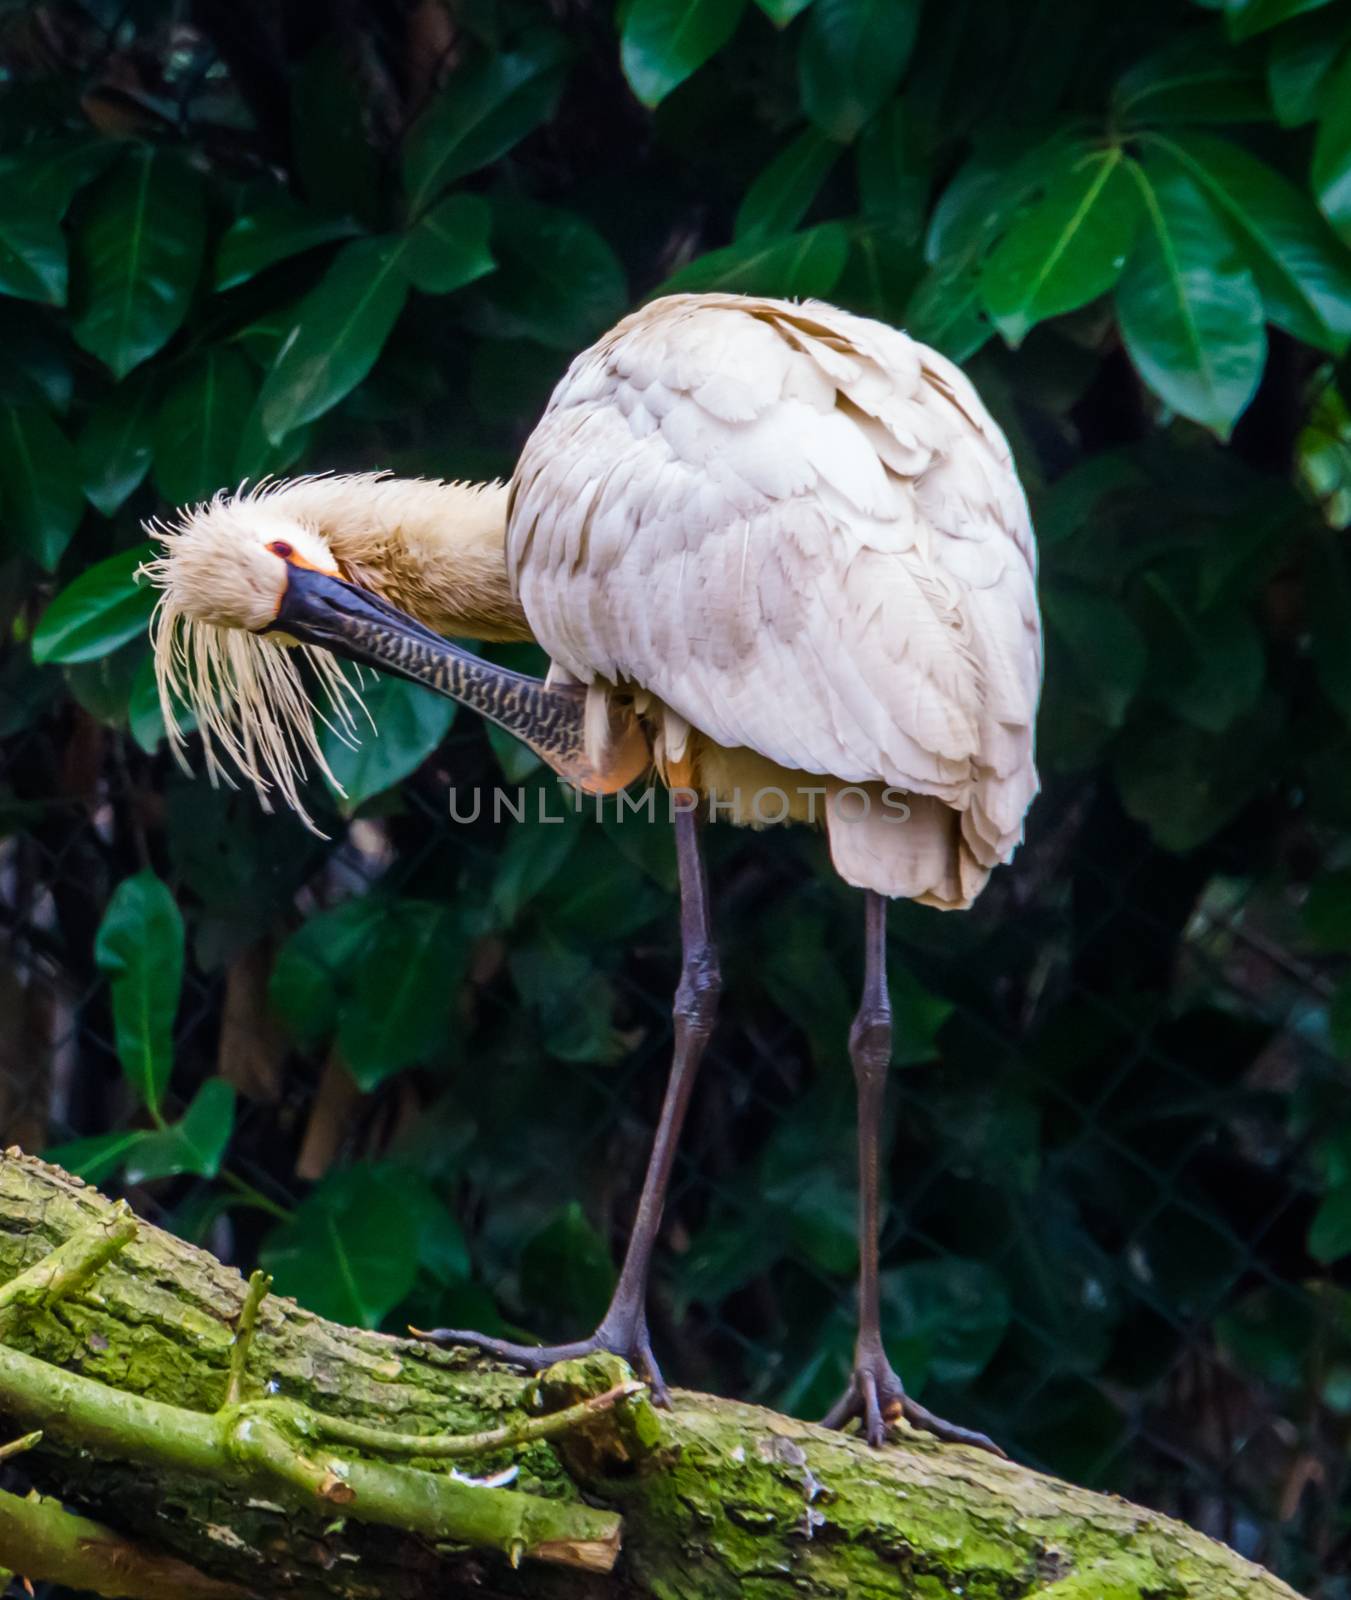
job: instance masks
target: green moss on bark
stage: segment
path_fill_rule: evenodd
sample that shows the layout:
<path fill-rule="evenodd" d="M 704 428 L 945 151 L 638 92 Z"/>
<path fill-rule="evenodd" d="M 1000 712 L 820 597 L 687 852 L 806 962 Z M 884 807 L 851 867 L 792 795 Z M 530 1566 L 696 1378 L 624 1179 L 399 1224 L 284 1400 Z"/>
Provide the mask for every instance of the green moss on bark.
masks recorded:
<path fill-rule="evenodd" d="M 506 1594 L 565 1600 L 646 1595 L 665 1600 L 873 1600 L 1294 1600 L 1293 1591 L 1219 1544 L 1142 1508 L 1066 1485 L 974 1451 L 910 1434 L 885 1452 L 754 1407 L 681 1393 L 669 1414 L 642 1404 L 588 1424 L 556 1448 L 540 1442 L 522 1453 L 518 1490 L 611 1505 L 624 1514 L 624 1557 L 612 1577 L 521 1567 L 472 1551 L 445 1551 L 395 1530 L 297 1515 L 191 1472 L 159 1475 L 123 1464 L 112 1440 L 90 1453 L 41 1445 L 30 1457 L 39 1485 L 212 1575 L 275 1597 L 423 1600 Z M 15 1348 L 130 1393 L 214 1412 L 225 1395 L 233 1330 L 246 1293 L 238 1275 L 172 1237 L 144 1226 L 136 1241 L 73 1298 L 37 1312 L 11 1336 Z M 246 1371 L 252 1395 L 268 1387 L 319 1411 L 396 1431 L 471 1432 L 522 1417 L 530 1387 L 521 1376 L 448 1352 L 331 1325 L 282 1299 L 264 1302 Z M 107 1201 L 55 1169 L 14 1154 L 0 1160 L 0 1283 L 109 1210 Z M 550 1408 L 614 1383 L 616 1366 L 603 1359 L 556 1370 L 544 1380 Z"/>

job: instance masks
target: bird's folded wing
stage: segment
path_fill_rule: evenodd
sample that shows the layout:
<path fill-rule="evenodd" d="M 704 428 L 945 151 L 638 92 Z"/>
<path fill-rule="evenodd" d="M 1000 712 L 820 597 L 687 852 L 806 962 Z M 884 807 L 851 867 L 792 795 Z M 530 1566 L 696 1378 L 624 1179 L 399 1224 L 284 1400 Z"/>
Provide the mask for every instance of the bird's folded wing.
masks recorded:
<path fill-rule="evenodd" d="M 575 677 L 639 684 L 720 745 L 750 748 L 785 766 L 854 782 L 875 780 L 936 797 L 964 813 L 963 832 L 991 865 L 1011 848 L 1036 785 L 1031 738 L 1042 665 L 1028 509 L 1004 440 L 964 377 L 946 360 L 889 327 L 817 304 L 698 295 L 650 304 L 572 364 L 525 449 L 512 488 L 507 557 L 531 626 L 550 655 Z"/>

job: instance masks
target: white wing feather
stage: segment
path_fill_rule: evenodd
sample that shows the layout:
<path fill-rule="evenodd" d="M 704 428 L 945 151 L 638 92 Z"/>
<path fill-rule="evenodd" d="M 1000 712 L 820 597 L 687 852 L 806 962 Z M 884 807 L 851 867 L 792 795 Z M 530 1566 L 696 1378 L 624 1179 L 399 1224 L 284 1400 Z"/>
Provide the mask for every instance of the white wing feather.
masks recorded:
<path fill-rule="evenodd" d="M 947 905 L 967 904 L 995 864 L 1011 855 L 1036 786 L 1032 731 L 1042 671 L 1034 547 L 1027 506 L 1005 441 L 964 376 L 944 358 L 889 327 L 818 304 L 706 295 L 661 299 L 638 312 L 574 362 L 525 448 L 512 487 L 507 559 L 533 631 L 554 660 L 576 679 L 639 685 L 720 746 L 750 749 L 780 765 L 846 782 L 888 784 L 939 803 L 915 804 L 914 824 L 844 828 L 830 815 L 835 863 L 849 880 Z"/>

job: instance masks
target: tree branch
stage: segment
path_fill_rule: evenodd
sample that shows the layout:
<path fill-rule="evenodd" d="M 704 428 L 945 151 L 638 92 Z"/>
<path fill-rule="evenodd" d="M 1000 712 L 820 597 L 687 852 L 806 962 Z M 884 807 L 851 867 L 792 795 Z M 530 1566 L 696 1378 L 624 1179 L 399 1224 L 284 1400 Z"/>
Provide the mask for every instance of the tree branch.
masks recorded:
<path fill-rule="evenodd" d="M 252 1600 L 250 1592 L 232 1583 L 209 1578 L 176 1558 L 144 1550 L 107 1527 L 68 1512 L 58 1501 L 40 1496 L 21 1497 L 0 1491 L 0 1564 L 30 1579 L 47 1581 L 118 1600 L 246 1600 Z"/>
<path fill-rule="evenodd" d="M 1286 1586 L 1224 1547 L 1163 1516 L 904 1429 L 886 1450 L 754 1407 L 679 1392 L 669 1413 L 621 1391 L 633 1380 L 623 1364 L 604 1356 L 556 1367 L 534 1382 L 458 1352 L 338 1327 L 254 1289 L 252 1338 L 237 1338 L 248 1293 L 235 1272 L 145 1223 L 136 1238 L 82 1285 L 20 1320 L 0 1356 L 0 1439 L 31 1423 L 45 1435 L 21 1460 L 36 1485 L 106 1522 L 135 1547 L 270 1600 L 462 1600 L 525 1595 L 537 1600 L 744 1600 L 834 1600 L 843 1593 L 911 1600 L 985 1596 L 1016 1600 L 1296 1600 Z M 14 1278 L 111 1215 L 109 1203 L 58 1170 L 13 1153 L 0 1161 L 0 1282 Z M 474 1474 L 517 1469 L 510 1489 L 465 1481 L 418 1449 L 475 1435 Z M 278 1396 L 217 1409 L 234 1366 L 236 1392 Z M 623 1515 L 624 1565 L 603 1575 L 618 1533 L 616 1512 Z"/>

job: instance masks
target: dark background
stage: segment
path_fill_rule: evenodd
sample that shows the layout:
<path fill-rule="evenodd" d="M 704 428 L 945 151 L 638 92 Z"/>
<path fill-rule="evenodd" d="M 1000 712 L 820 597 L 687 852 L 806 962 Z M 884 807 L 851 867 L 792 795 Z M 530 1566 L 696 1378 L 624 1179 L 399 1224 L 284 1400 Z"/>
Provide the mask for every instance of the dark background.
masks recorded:
<path fill-rule="evenodd" d="M 373 1325 L 459 1323 L 561 1336 L 588 1329 L 608 1295 L 664 1083 L 676 947 L 670 830 L 627 823 L 449 822 L 447 792 L 503 782 L 558 799 L 525 752 L 418 690 L 375 685 L 379 739 L 333 755 L 350 803 L 309 786 L 326 838 L 173 766 L 147 666 L 142 518 L 266 472 L 374 467 L 445 476 L 504 475 L 569 356 L 662 284 L 824 297 L 909 328 L 965 363 L 1012 440 L 1041 534 L 1048 659 L 1040 744 L 1045 781 L 1022 852 L 967 916 L 897 906 L 890 952 L 898 1022 L 883 1263 L 892 1357 L 927 1405 L 991 1432 L 1023 1461 L 1160 1506 L 1230 1541 L 1322 1600 L 1351 1595 L 1346 1455 L 1351 1409 L 1351 1092 L 1351 751 L 1351 441 L 1342 365 L 1351 323 L 1351 13 L 1345 0 L 1146 0 L 1124 9 L 1066 0 L 681 0 L 292 4 L 100 2 L 0 6 L 0 1139 L 48 1151 L 153 1217 L 332 1316 Z M 853 1088 L 844 1046 L 861 970 L 861 908 L 805 829 L 754 835 L 716 828 L 708 839 L 727 994 L 676 1174 L 653 1295 L 654 1342 L 672 1379 L 812 1415 L 840 1389 L 853 1333 Z"/>

